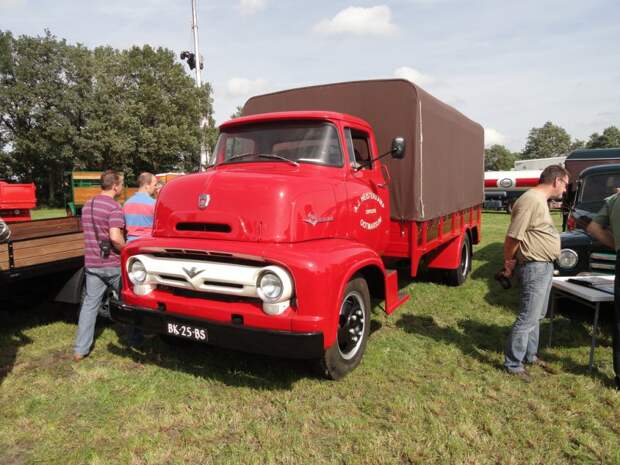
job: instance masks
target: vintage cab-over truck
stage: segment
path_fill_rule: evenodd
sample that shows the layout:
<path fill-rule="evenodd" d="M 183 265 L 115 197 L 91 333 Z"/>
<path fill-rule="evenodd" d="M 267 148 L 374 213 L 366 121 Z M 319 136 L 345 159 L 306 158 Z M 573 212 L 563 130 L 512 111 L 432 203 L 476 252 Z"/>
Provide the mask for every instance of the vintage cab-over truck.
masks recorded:
<path fill-rule="evenodd" d="M 392 259 L 408 259 L 411 276 L 416 276 L 422 259 L 429 268 L 441 269 L 449 282 L 457 286 L 465 280 L 471 268 L 472 244 L 480 240 L 481 205 L 483 201 L 483 128 L 411 83 L 403 80 L 376 80 L 316 86 L 254 97 L 245 104 L 243 116 L 222 124 L 215 154 L 216 163 L 205 172 L 172 180 L 162 189 L 157 203 L 152 237 L 134 241 L 122 251 L 123 288 L 120 300 L 111 302 L 112 319 L 140 326 L 147 330 L 240 350 L 317 360 L 325 377 L 340 379 L 359 364 L 369 338 L 371 299 L 385 300 L 384 310 L 390 314 L 409 297 L 398 293 L 397 272 L 386 265 Z"/>

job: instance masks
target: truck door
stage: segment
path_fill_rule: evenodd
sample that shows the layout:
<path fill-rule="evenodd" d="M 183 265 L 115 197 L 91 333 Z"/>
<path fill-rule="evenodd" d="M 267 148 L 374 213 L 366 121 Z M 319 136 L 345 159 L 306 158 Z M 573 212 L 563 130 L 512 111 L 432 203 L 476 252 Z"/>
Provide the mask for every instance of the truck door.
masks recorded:
<path fill-rule="evenodd" d="M 372 143 L 368 132 L 355 128 L 345 127 L 345 134 L 348 156 L 347 191 L 348 201 L 349 237 L 367 245 L 380 253 L 386 248 L 389 238 L 389 193 L 387 183 L 380 168 L 380 162 L 373 162 L 375 148 Z"/>

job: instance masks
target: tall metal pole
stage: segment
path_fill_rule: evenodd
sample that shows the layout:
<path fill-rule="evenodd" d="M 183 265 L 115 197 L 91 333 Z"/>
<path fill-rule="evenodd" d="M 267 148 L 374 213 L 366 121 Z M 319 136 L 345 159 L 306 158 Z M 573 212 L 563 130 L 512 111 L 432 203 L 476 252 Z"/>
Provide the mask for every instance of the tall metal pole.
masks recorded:
<path fill-rule="evenodd" d="M 195 60 L 196 68 L 195 66 L 196 76 L 195 78 L 197 87 L 201 88 L 201 56 L 199 50 L 199 45 L 198 28 L 197 21 L 196 4 L 196 0 L 192 0 L 192 28 L 194 44 L 194 50 Z"/>
<path fill-rule="evenodd" d="M 199 49 L 198 27 L 197 23 L 196 0 L 191 0 L 192 6 L 192 28 L 194 43 L 195 69 L 196 73 L 195 78 L 197 87 L 201 89 L 201 57 Z M 203 171 L 207 163 L 208 156 L 208 152 L 204 135 L 204 131 L 208 123 L 206 117 L 203 116 L 200 123 L 201 135 L 201 140 L 200 163 L 199 170 Z"/>

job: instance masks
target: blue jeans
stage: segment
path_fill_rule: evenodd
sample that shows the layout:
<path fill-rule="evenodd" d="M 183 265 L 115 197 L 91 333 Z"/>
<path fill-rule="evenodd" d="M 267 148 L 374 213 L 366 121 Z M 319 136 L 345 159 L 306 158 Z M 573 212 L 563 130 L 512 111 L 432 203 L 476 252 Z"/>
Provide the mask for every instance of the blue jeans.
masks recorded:
<path fill-rule="evenodd" d="M 531 363 L 536 362 L 539 342 L 540 321 L 546 316 L 553 275 L 553 264 L 548 262 L 527 262 L 519 267 L 519 274 L 521 283 L 520 294 L 520 311 L 516 321 L 513 326 L 505 350 L 505 356 L 504 367 L 511 372 L 520 372 L 524 370 L 523 363 Z"/>
<path fill-rule="evenodd" d="M 94 337 L 94 332 L 97 315 L 109 288 L 119 293 L 120 277 L 120 269 L 116 267 L 107 267 L 103 268 L 85 268 L 86 284 L 86 290 L 80 311 L 77 334 L 75 339 L 74 354 L 85 356 L 90 350 Z"/>

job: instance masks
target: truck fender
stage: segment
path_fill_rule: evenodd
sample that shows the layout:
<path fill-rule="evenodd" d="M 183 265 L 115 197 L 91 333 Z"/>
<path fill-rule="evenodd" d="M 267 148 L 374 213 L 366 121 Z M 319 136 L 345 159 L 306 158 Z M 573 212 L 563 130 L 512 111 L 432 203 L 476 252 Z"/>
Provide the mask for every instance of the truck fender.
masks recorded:
<path fill-rule="evenodd" d="M 344 294 L 347 285 L 352 278 L 362 270 L 369 267 L 374 267 L 379 269 L 383 275 L 383 286 L 385 282 L 385 271 L 383 263 L 379 257 L 375 252 L 369 250 L 365 257 L 360 260 L 358 256 L 353 256 L 343 265 L 342 269 L 347 270 L 340 277 L 336 301 L 332 307 L 333 311 L 332 316 L 333 316 L 332 323 L 329 327 L 329 331 L 324 334 L 324 339 L 325 347 L 330 347 L 336 340 L 340 307 Z M 369 282 L 366 276 L 364 276 L 371 291 L 371 298 L 379 297 L 373 293 L 373 283 Z"/>
<path fill-rule="evenodd" d="M 428 254 L 428 268 L 439 269 L 457 269 L 460 265 L 460 253 L 465 235 L 470 233 L 465 230 L 462 234 L 456 237 L 445 244 L 442 245 Z"/>
<path fill-rule="evenodd" d="M 53 300 L 59 302 L 73 304 L 81 304 L 82 291 L 85 281 L 85 271 L 84 267 L 82 267 L 76 271 L 69 280 L 65 283 L 60 291 Z"/>

